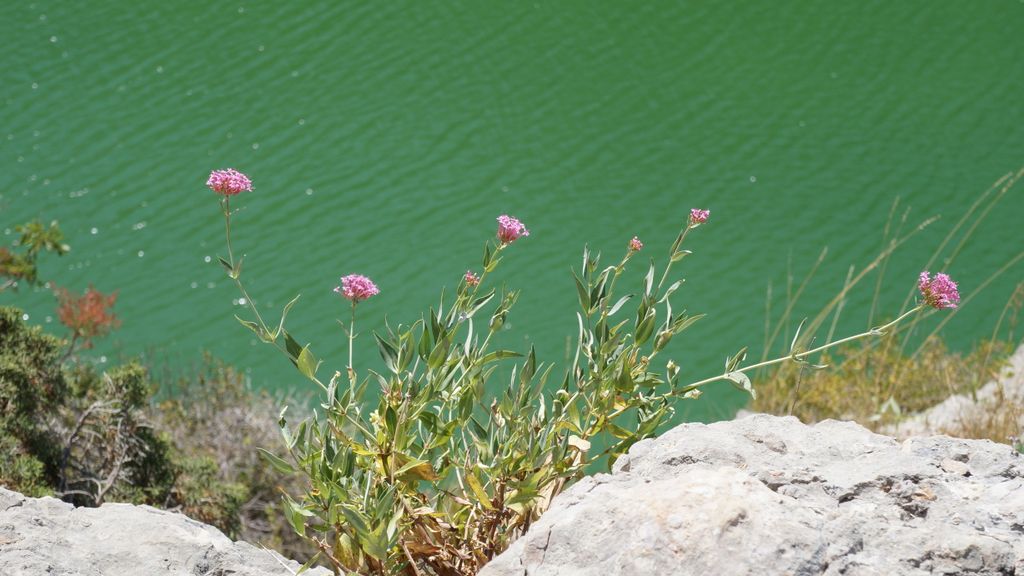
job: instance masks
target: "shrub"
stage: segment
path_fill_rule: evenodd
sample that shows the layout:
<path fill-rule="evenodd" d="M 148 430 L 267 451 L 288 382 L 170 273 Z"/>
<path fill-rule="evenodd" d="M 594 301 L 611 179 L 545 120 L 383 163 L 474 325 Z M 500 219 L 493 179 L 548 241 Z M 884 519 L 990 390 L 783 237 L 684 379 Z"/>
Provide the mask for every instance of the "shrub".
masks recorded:
<path fill-rule="evenodd" d="M 39 283 L 37 263 L 39 253 L 52 252 L 59 256 L 68 252 L 71 248 L 63 242 L 63 234 L 55 220 L 47 227 L 37 220 L 14 227 L 20 236 L 14 246 L 14 250 L 6 247 L 0 247 L 0 293 L 11 288 L 16 289 L 21 281 L 31 286 Z"/>
<path fill-rule="evenodd" d="M 171 461 L 170 445 L 150 428 L 146 417 L 150 388 L 146 372 L 139 364 L 132 363 L 98 374 L 87 368 L 77 370 L 72 386 L 74 393 L 51 421 L 51 428 L 61 447 L 58 478 L 58 494 L 75 504 L 96 506 L 111 498 L 116 501 L 147 503 L 159 501 L 167 494 L 174 482 L 174 467 Z"/>
<path fill-rule="evenodd" d="M 87 363 L 62 364 L 68 357 L 69 344 L 23 323 L 21 310 L 0 306 L 0 485 L 31 495 L 53 494 L 77 505 L 95 506 L 107 501 L 120 501 L 180 509 L 196 518 L 213 522 L 236 537 L 240 530 L 240 511 L 246 492 L 245 486 L 219 478 L 220 470 L 208 455 L 195 456 L 174 446 L 167 435 L 151 427 L 151 387 L 146 370 L 134 362 L 100 373 Z"/>
<path fill-rule="evenodd" d="M 177 450 L 182 471 L 172 498 L 187 515 L 213 524 L 235 537 L 269 546 L 293 558 L 310 559 L 316 552 L 295 534 L 289 523 L 274 511 L 283 492 L 297 497 L 300 493 L 299 479 L 266 466 L 255 447 L 271 445 L 280 437 L 277 425 L 280 402 L 287 402 L 301 408 L 307 400 L 291 396 L 281 399 L 252 389 L 247 378 L 236 369 L 207 355 L 200 366 L 179 377 L 165 376 L 161 394 L 164 398 L 157 403 L 153 412 L 154 427 L 165 432 Z M 224 487 L 209 494 L 210 486 Z"/>
<path fill-rule="evenodd" d="M 22 319 L 22 311 L 11 307 L 0 307 L 0 457 L 4 458 L 0 470 L 0 482 L 16 490 L 31 494 L 45 493 L 47 487 L 54 485 L 57 474 L 57 452 L 51 436 L 43 423 L 45 417 L 66 400 L 67 386 L 58 362 L 64 347 L 59 339 L 42 333 L 40 328 L 26 326 Z"/>
<path fill-rule="evenodd" d="M 672 339 L 702 317 L 673 310 L 671 297 L 683 280 L 669 281 L 672 266 L 691 253 L 681 247 L 690 232 L 709 221 L 709 211 L 694 209 L 668 252 L 660 275 L 653 259 L 636 294 L 616 295 L 616 283 L 631 260 L 644 248 L 638 237 L 630 241 L 620 262 L 601 269 L 599 256 L 585 250 L 575 282 L 580 306 L 576 355 L 565 371 L 553 377 L 554 365 L 539 362 L 534 349 L 525 354 L 492 347 L 492 337 L 502 329 L 519 295 L 515 290 L 488 288 L 487 280 L 514 244 L 530 234 L 520 220 L 500 215 L 495 239 L 485 244 L 479 270 L 465 273 L 454 292 L 412 324 L 393 327 L 373 336 L 384 365 L 360 372 L 353 364 L 357 304 L 381 293 L 369 277 L 347 274 L 335 291 L 348 301 L 349 360 L 343 371 L 320 377 L 320 362 L 309 344 L 300 343 L 285 327 L 286 315 L 298 298 L 285 305 L 276 327 L 267 324 L 241 281 L 241 262 L 234 259 L 230 238 L 232 196 L 252 189 L 249 179 L 231 170 L 232 180 L 245 185 L 225 187 L 216 170 L 207 185 L 219 195 L 226 225 L 228 258 L 220 261 L 241 292 L 254 317 L 238 320 L 261 340 L 277 349 L 324 393 L 320 413 L 292 427 L 282 413 L 281 424 L 289 460 L 263 450 L 268 462 L 280 472 L 302 474 L 309 484 L 301 499 L 285 496 L 283 512 L 298 534 L 313 544 L 335 572 L 389 574 L 472 574 L 524 532 L 548 507 L 553 497 L 595 465 L 609 466 L 635 442 L 650 437 L 672 416 L 674 400 L 698 397 L 701 386 L 724 380 L 755 394 L 746 372 L 791 361 L 806 364 L 809 357 L 867 336 L 880 335 L 927 308 L 952 308 L 960 297 L 949 276 L 922 274 L 917 285 L 922 302 L 886 325 L 812 349 L 797 337 L 785 356 L 744 366 L 745 349 L 727 358 L 722 374 L 690 383 L 681 380 L 677 364 L 657 358 Z"/>

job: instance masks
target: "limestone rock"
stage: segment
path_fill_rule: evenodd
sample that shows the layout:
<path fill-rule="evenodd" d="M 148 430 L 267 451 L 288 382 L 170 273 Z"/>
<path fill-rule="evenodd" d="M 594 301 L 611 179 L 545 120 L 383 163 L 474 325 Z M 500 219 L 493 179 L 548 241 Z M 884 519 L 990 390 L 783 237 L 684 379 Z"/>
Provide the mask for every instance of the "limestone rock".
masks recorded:
<path fill-rule="evenodd" d="M 125 504 L 106 504 L 98 508 L 77 508 L 53 498 L 31 498 L 0 488 L 0 576 L 146 576 L 150 575 L 193 576 L 283 576 L 295 573 L 299 565 L 276 554 L 243 542 L 233 542 L 217 529 L 175 513 L 161 511 L 151 507 Z M 306 573 L 322 576 L 330 573 L 322 568 Z"/>
<path fill-rule="evenodd" d="M 742 419 L 708 425 L 684 424 L 655 439 L 640 442 L 616 463 L 614 473 L 585 478 L 556 499 L 551 509 L 512 547 L 486 566 L 481 576 L 686 575 L 783 575 L 912 576 L 929 574 L 1024 575 L 1024 458 L 1008 446 L 985 441 L 937 437 L 915 438 L 902 442 L 873 433 L 856 424 L 832 421 L 806 426 L 795 419 L 756 415 Z"/>

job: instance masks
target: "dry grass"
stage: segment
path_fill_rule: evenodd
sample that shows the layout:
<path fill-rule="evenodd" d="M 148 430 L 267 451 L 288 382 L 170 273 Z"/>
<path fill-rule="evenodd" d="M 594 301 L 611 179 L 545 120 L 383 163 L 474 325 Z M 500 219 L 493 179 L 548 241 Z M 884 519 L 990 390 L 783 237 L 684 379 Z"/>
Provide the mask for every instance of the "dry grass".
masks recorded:
<path fill-rule="evenodd" d="M 971 396 L 984 384 L 994 379 L 1019 340 L 1014 335 L 1024 300 L 1024 282 L 1019 283 L 993 327 L 991 337 L 964 354 L 947 348 L 942 332 L 950 320 L 999 277 L 1013 269 L 1024 257 L 1022 251 L 977 285 L 956 310 L 943 311 L 944 318 L 925 333 L 921 323 L 937 311 L 931 310 L 920 314 L 894 332 L 836 349 L 812 363 L 830 365 L 825 371 L 789 363 L 759 374 L 755 381 L 760 394 L 750 408 L 763 412 L 796 416 L 807 423 L 830 418 L 854 420 L 879 431 L 912 414 L 928 409 L 956 393 Z M 851 266 L 842 290 L 815 315 L 807 319 L 793 346 L 797 351 L 810 348 L 810 342 L 832 341 L 848 298 L 858 286 L 869 284 L 873 294 L 868 325 L 883 325 L 878 305 L 891 255 L 918 233 L 937 221 L 938 217 L 925 218 L 916 225 L 909 224 L 910 208 L 901 209 L 897 198 L 884 229 L 881 252 L 864 267 Z M 949 271 L 958 257 L 969 252 L 972 237 L 996 205 L 1024 175 L 1024 169 L 1005 175 L 983 193 L 950 229 L 922 270 Z M 1019 443 L 1024 402 L 1017 395 L 992 402 L 990 409 L 975 411 L 956 428 L 941 431 L 963 437 L 991 439 L 1000 442 Z M 827 255 L 827 248 L 798 285 L 791 276 L 787 282 L 785 307 L 774 321 L 771 306 L 771 286 L 767 298 L 764 352 L 765 359 L 783 340 L 789 346 L 795 307 Z M 912 306 L 917 290 L 910 288 L 896 317 Z"/>
<path fill-rule="evenodd" d="M 796 416 L 806 422 L 834 419 L 854 420 L 876 431 L 897 423 L 903 416 L 925 410 L 956 394 L 972 395 L 980 386 L 994 378 L 1013 349 L 1009 342 L 984 342 L 968 355 L 950 351 L 939 337 L 931 337 L 915 355 L 904 354 L 887 339 L 900 337 L 898 333 L 882 340 L 840 348 L 837 353 L 820 359 L 830 368 L 820 370 L 789 364 L 765 376 L 758 384 L 760 392 L 752 408 L 758 411 Z M 1005 443 L 1020 431 L 1011 429 L 1022 407 L 1013 402 L 1004 402 L 1004 410 L 991 413 L 987 422 L 973 422 L 969 429 L 946 431 L 952 434 L 975 438 L 988 438 Z"/>

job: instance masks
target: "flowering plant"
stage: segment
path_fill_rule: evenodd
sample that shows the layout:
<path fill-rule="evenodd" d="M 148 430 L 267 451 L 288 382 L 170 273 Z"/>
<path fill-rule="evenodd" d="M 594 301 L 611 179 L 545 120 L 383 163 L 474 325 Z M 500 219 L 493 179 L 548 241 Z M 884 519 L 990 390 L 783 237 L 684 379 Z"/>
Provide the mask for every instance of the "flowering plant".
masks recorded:
<path fill-rule="evenodd" d="M 634 236 L 619 263 L 601 268 L 600 257 L 585 248 L 579 270 L 573 273 L 578 300 L 576 349 L 571 364 L 556 373 L 554 364 L 541 362 L 532 348 L 526 353 L 492 347 L 492 338 L 504 325 L 519 295 L 515 290 L 488 288 L 487 278 L 509 253 L 514 242 L 529 235 L 524 223 L 509 216 L 499 216 L 496 237 L 485 243 L 478 274 L 468 270 L 452 296 L 442 299 L 419 319 L 373 335 L 383 365 L 359 370 L 352 364 L 357 303 L 380 292 L 366 276 L 346 275 L 335 290 L 351 301 L 348 369 L 324 374 L 309 344 L 299 342 L 285 329 L 285 318 L 295 299 L 285 306 L 276 328 L 266 324 L 242 285 L 230 248 L 230 213 L 223 199 L 230 258 L 222 262 L 243 293 L 255 319 L 238 321 L 283 353 L 299 372 L 324 392 L 318 414 L 293 426 L 282 410 L 280 422 L 288 458 L 262 450 L 269 463 L 280 471 L 305 475 L 309 488 L 300 500 L 284 496 L 284 512 L 297 532 L 316 546 L 319 557 L 337 573 L 472 575 L 531 526 L 558 494 L 595 464 L 609 466 L 639 440 L 653 436 L 671 417 L 675 400 L 698 398 L 702 385 L 726 380 L 754 395 L 747 371 L 785 361 L 807 362 L 808 357 L 834 345 L 883 332 L 922 306 L 881 327 L 810 350 L 797 349 L 798 338 L 787 356 L 744 366 L 745 349 L 727 358 L 723 373 L 691 383 L 683 382 L 678 364 L 658 359 L 670 341 L 704 316 L 674 310 L 671 299 L 684 280 L 671 280 L 672 267 L 692 252 L 681 248 L 689 232 L 709 221 L 709 211 L 693 209 L 659 268 L 652 259 L 635 294 L 616 295 L 616 282 L 643 244 Z"/>

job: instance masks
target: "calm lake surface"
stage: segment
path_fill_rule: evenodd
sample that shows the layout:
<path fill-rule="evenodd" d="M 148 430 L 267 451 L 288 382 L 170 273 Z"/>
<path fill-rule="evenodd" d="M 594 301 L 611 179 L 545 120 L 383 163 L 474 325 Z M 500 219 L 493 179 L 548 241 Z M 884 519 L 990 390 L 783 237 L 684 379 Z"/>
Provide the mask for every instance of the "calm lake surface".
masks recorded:
<path fill-rule="evenodd" d="M 568 337 L 575 337 L 575 292 L 570 274 L 585 242 L 616 261 L 634 233 L 645 242 L 644 255 L 662 259 L 691 206 L 711 209 L 711 223 L 692 233 L 676 308 L 710 315 L 672 342 L 670 355 L 697 379 L 719 370 L 724 356 L 747 344 L 757 357 L 763 347 L 766 288 L 773 283 L 775 310 L 783 305 L 788 268 L 801 277 L 827 244 L 830 254 L 796 312 L 811 315 L 840 288 L 850 264 L 865 265 L 878 252 L 892 203 L 913 207 L 906 228 L 935 213 L 944 218 L 915 237 L 888 265 L 879 307 L 882 316 L 895 314 L 925 262 L 974 199 L 998 178 L 1024 164 L 1024 3 L 1018 1 L 710 2 L 210 2 L 6 2 L 0 4 L 0 104 L 0 226 L 5 244 L 14 241 L 13 225 L 33 218 L 58 219 L 74 251 L 61 258 L 44 258 L 42 275 L 61 286 L 118 291 L 123 327 L 94 350 L 97 358 L 153 352 L 160 361 L 184 370 L 206 351 L 247 369 L 256 385 L 281 390 L 307 385 L 286 361 L 252 340 L 231 314 L 246 314 L 216 258 L 225 253 L 217 198 L 203 186 L 210 169 L 234 167 L 252 176 L 257 190 L 237 198 L 234 239 L 251 293 L 269 317 L 296 293 L 303 293 L 288 325 L 336 370 L 344 365 L 346 342 L 334 318 L 345 318 L 348 308 L 332 290 L 341 274 L 362 273 L 377 281 L 382 294 L 359 307 L 364 335 L 389 320 L 408 323 L 479 262 L 482 242 L 494 234 L 496 215 L 509 212 L 527 223 L 532 235 L 511 248 L 496 279 L 523 290 L 505 335 L 506 345 L 523 350 L 535 343 L 540 360 L 563 362 Z M 1024 185 L 1007 194 L 949 269 L 966 295 L 1023 249 Z M 957 348 L 989 335 L 1024 267 L 1016 266 L 972 300 L 945 332 Z M 724 384 L 680 410 L 686 418 L 726 417 L 746 400 Z M 0 303 L 24 307 L 31 320 L 59 332 L 49 290 L 3 293 Z M 840 326 L 847 332 L 866 327 L 873 280 L 852 296 Z M 363 338 L 356 356 L 361 367 L 379 363 L 372 339 Z"/>

